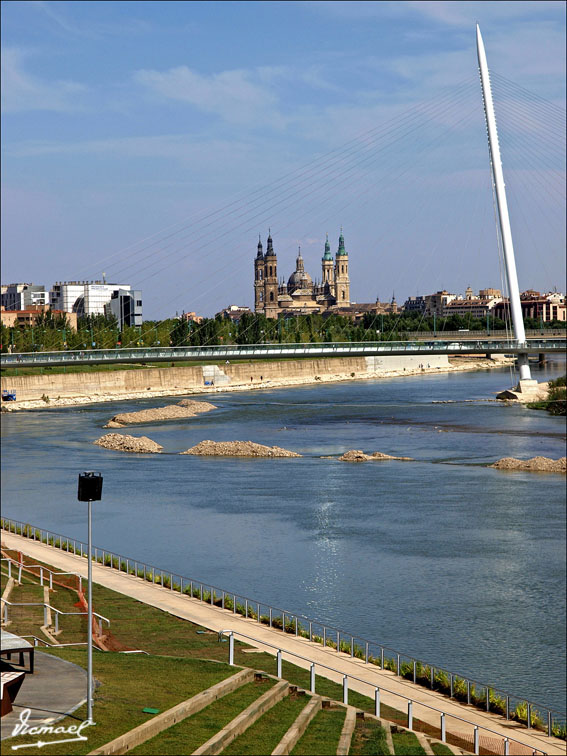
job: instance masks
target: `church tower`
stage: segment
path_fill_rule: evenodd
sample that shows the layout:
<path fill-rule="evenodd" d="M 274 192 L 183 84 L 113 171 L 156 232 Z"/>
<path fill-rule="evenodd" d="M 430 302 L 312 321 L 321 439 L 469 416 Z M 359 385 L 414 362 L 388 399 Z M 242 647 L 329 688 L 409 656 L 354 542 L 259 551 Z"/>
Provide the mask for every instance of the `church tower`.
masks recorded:
<path fill-rule="evenodd" d="M 330 294 L 335 296 L 335 280 L 333 266 L 333 259 L 330 250 L 330 246 L 327 233 L 322 262 L 322 287 L 325 294 Z"/>
<path fill-rule="evenodd" d="M 257 255 L 254 262 L 254 273 L 255 271 L 254 282 L 255 312 L 259 313 L 264 311 L 264 290 L 265 264 L 263 252 L 263 247 L 259 236 L 259 240 L 257 250 Z"/>
<path fill-rule="evenodd" d="M 278 314 L 278 289 L 277 266 L 277 257 L 274 251 L 271 233 L 270 231 L 267 241 L 267 249 L 264 258 L 264 306 L 263 311 L 266 317 L 277 318 Z"/>
<path fill-rule="evenodd" d="M 335 261 L 335 292 L 336 302 L 338 306 L 350 306 L 350 283 L 348 269 L 348 254 L 345 249 L 343 232 L 341 226 L 341 232 L 339 238 L 339 244 Z"/>

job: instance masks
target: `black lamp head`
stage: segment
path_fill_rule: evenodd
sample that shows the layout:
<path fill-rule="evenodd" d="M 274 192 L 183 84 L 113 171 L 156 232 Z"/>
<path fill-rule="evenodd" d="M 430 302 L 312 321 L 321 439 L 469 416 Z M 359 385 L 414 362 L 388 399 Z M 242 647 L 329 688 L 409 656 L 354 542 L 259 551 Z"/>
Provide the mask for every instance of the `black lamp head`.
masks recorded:
<path fill-rule="evenodd" d="M 78 501 L 96 501 L 101 500 L 103 479 L 101 473 L 90 471 L 86 471 L 78 475 Z"/>

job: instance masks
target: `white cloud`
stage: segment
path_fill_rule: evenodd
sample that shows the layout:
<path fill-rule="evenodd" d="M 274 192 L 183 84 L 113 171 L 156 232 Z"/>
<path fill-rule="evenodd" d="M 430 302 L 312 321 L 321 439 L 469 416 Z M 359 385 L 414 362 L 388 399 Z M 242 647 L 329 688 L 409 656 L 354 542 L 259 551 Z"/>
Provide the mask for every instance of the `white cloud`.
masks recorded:
<path fill-rule="evenodd" d="M 95 39 L 105 36 L 118 36 L 143 34 L 151 32 L 151 26 L 146 22 L 130 17 L 124 20 L 105 22 L 91 18 L 87 23 L 82 23 L 71 20 L 66 12 L 73 5 L 67 2 L 61 3 L 47 2 L 43 0 L 32 0 L 29 5 L 44 14 L 52 23 L 57 30 L 71 37 L 81 37 L 89 39 Z"/>
<path fill-rule="evenodd" d="M 226 121 L 236 123 L 248 123 L 261 116 L 265 117 L 266 109 L 275 107 L 276 99 L 273 90 L 264 85 L 267 78 L 273 79 L 277 69 L 263 69 L 262 75 L 252 71 L 240 70 L 229 70 L 209 75 L 203 75 L 185 66 L 179 66 L 164 72 L 152 70 L 138 70 L 134 76 L 136 81 L 160 96 L 165 98 L 188 103 L 203 111 L 221 116 Z"/>
<path fill-rule="evenodd" d="M 200 163 L 209 160 L 212 154 L 217 158 L 221 156 L 235 155 L 247 149 L 243 144 L 236 141 L 213 140 L 199 141 L 189 135 L 158 135 L 154 136 L 114 138 L 78 141 L 51 141 L 29 140 L 5 145 L 3 151 L 5 155 L 12 157 L 31 157 L 53 155 L 109 155 L 124 158 L 159 158 L 190 161 L 199 158 Z"/>
<path fill-rule="evenodd" d="M 564 3 L 557 0 L 501 0 L 488 2 L 481 0 L 306 0 L 294 3 L 298 7 L 330 16 L 364 22 L 368 19 L 378 19 L 382 20 L 392 18 L 413 20 L 418 15 L 443 25 L 458 28 L 474 28 L 474 24 L 480 19 L 489 20 L 500 23 L 504 21 L 508 23 L 533 18 L 541 18 L 554 13 L 562 17 L 564 13 Z"/>
<path fill-rule="evenodd" d="M 509 23 L 515 20 L 533 16 L 540 18 L 548 11 L 564 14 L 564 4 L 555 0 L 523 0 L 519 2 L 515 0 L 500 0 L 496 2 L 488 2 L 482 0 L 459 2 L 447 2 L 447 0 L 408 0 L 408 2 L 400 4 L 411 11 L 415 11 L 435 21 L 451 26 L 457 26 L 469 28 L 473 27 L 476 22 L 483 19 L 501 22 L 503 19 Z"/>
<path fill-rule="evenodd" d="M 24 70 L 23 63 L 28 54 L 17 48 L 9 47 L 2 50 L 1 63 L 1 89 L 2 109 L 4 113 L 12 113 L 37 110 L 69 112 L 79 110 L 80 106 L 76 96 L 86 91 L 86 87 L 79 83 L 71 81 L 48 81 L 35 76 Z"/>

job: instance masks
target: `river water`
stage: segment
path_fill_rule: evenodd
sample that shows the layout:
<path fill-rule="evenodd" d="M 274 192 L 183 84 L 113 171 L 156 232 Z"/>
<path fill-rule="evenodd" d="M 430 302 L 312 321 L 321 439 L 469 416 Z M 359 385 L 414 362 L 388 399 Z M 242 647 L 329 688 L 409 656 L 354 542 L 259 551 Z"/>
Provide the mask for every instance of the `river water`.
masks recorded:
<path fill-rule="evenodd" d="M 217 410 L 192 419 L 137 427 L 126 432 L 151 437 L 172 454 L 131 456 L 91 445 L 113 413 L 168 403 L 157 399 L 15 413 L 2 416 L 2 488 L 3 514 L 86 542 L 86 506 L 76 501 L 77 473 L 88 468 L 104 474 L 103 501 L 94 505 L 93 541 L 97 546 L 324 621 L 416 657 L 563 711 L 565 704 L 565 479 L 562 475 L 499 471 L 485 466 L 501 457 L 564 456 L 565 420 L 520 407 L 490 402 L 496 392 L 512 384 L 508 370 L 503 369 L 214 395 Z M 286 448 L 306 455 L 300 459 L 232 459 L 173 455 L 204 439 L 253 441 Z M 415 462 L 346 463 L 320 457 L 340 454 L 350 448 L 413 457 Z M 534 374 L 540 381 L 564 373 L 565 363 L 555 361 Z"/>

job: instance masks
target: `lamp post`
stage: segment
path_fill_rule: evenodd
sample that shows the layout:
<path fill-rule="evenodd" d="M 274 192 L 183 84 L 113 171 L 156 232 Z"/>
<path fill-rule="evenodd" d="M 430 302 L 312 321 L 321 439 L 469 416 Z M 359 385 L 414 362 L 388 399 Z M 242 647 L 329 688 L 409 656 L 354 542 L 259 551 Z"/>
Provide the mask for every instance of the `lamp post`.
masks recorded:
<path fill-rule="evenodd" d="M 78 501 L 88 501 L 88 622 L 87 645 L 87 720 L 92 720 L 93 696 L 92 653 L 92 635 L 93 621 L 92 598 L 92 524 L 91 510 L 92 501 L 97 501 L 101 499 L 103 478 L 101 474 L 91 471 L 86 471 L 78 475 Z"/>

